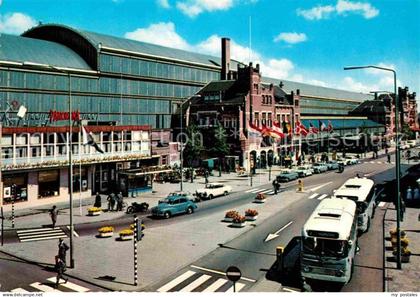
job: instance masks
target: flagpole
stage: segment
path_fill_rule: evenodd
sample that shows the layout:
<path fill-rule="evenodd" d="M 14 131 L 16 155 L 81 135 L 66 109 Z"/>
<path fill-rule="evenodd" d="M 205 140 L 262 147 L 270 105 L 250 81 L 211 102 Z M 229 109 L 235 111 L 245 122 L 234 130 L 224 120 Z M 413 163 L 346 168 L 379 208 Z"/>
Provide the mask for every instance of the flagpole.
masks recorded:
<path fill-rule="evenodd" d="M 82 137 L 81 125 L 81 121 L 79 121 L 80 134 L 79 139 L 79 208 L 80 216 L 82 216 L 82 196 L 81 198 L 82 190 L 82 174 L 81 167 L 82 169 L 81 162 L 81 152 L 83 145 L 82 141 L 81 141 L 80 137 Z"/>

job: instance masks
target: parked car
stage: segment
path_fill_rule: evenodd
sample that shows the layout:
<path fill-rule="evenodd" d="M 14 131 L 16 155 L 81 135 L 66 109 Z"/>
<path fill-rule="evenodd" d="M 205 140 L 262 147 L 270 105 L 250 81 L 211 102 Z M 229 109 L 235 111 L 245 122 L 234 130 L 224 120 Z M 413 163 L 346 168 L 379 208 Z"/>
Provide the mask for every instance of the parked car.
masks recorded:
<path fill-rule="evenodd" d="M 179 214 L 185 213 L 189 214 L 193 213 L 196 208 L 197 210 L 197 205 L 189 198 L 190 196 L 186 193 L 181 193 L 172 193 L 167 196 L 164 200 L 159 201 L 158 205 L 151 209 L 152 216 L 156 217 L 160 217 L 169 218 L 174 215 Z"/>
<path fill-rule="evenodd" d="M 354 165 L 359 163 L 359 159 L 355 157 L 347 157 L 343 159 L 348 163 L 345 165 Z"/>
<path fill-rule="evenodd" d="M 328 169 L 327 165 L 325 163 L 321 163 L 317 162 L 319 163 L 314 163 L 312 168 L 313 168 L 314 173 L 319 173 L 326 172 Z"/>
<path fill-rule="evenodd" d="M 299 177 L 304 177 L 309 176 L 313 174 L 313 168 L 312 170 L 311 166 L 300 166 L 294 169 L 297 173 L 298 173 Z"/>
<path fill-rule="evenodd" d="M 232 187 L 221 183 L 208 183 L 205 188 L 199 189 L 196 192 L 196 196 L 198 200 L 209 199 L 213 199 L 213 198 L 218 196 L 227 195 L 231 192 L 232 192 Z"/>
<path fill-rule="evenodd" d="M 331 160 L 326 163 L 328 170 L 335 170 L 339 168 L 339 165 L 337 161 Z"/>
<path fill-rule="evenodd" d="M 281 170 L 279 175 L 276 176 L 277 181 L 282 182 L 286 182 L 297 179 L 299 178 L 299 174 L 296 171 L 292 170 Z"/>

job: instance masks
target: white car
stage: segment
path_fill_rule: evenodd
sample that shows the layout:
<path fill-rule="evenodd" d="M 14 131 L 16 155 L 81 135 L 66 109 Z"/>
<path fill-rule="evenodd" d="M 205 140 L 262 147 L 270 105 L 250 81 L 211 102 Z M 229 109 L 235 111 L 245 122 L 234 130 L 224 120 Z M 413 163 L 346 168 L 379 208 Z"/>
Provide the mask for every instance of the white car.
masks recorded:
<path fill-rule="evenodd" d="M 406 142 L 409 147 L 412 148 L 417 146 L 417 141 L 415 140 L 407 140 L 407 142 Z"/>
<path fill-rule="evenodd" d="M 215 197 L 221 196 L 225 195 L 225 196 L 232 192 L 232 187 L 221 183 L 208 183 L 205 188 L 200 189 L 196 190 L 196 196 L 199 200 L 208 199 L 212 199 Z"/>
<path fill-rule="evenodd" d="M 299 175 L 299 177 L 304 177 L 309 176 L 313 174 L 313 169 L 309 166 L 300 166 L 294 169 Z"/>
<path fill-rule="evenodd" d="M 359 159 L 358 159 L 355 157 L 347 157 L 343 159 L 346 161 L 346 165 L 354 165 L 359 163 Z"/>

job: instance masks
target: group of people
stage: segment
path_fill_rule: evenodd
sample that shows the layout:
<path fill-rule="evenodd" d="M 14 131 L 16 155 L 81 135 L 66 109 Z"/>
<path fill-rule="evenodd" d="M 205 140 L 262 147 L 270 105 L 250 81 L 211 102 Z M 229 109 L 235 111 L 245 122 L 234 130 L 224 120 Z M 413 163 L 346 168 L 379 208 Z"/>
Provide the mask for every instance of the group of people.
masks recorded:
<path fill-rule="evenodd" d="M 109 194 L 107 198 L 108 204 L 108 211 L 122 211 L 123 209 L 123 197 L 122 192 L 120 192 L 117 194 L 116 194 L 112 192 L 112 193 Z"/>

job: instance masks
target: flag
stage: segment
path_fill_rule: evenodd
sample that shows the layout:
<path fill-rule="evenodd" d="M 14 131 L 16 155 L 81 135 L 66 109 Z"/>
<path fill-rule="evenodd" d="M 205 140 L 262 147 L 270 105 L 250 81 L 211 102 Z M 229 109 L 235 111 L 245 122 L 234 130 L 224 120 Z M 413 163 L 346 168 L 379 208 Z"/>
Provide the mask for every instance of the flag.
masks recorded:
<path fill-rule="evenodd" d="M 88 145 L 93 146 L 96 150 L 96 151 L 101 153 L 103 154 L 104 152 L 95 141 L 93 137 L 91 132 L 88 133 L 83 125 L 81 127 L 82 131 L 82 135 L 83 145 Z"/>
<path fill-rule="evenodd" d="M 292 133 L 292 128 L 290 123 L 286 123 L 287 134 L 288 133 L 290 136 Z"/>
<path fill-rule="evenodd" d="M 295 130 L 295 134 L 305 136 L 303 137 L 307 136 L 308 132 L 307 128 L 300 122 L 298 120 L 296 123 Z"/>
<path fill-rule="evenodd" d="M 334 131 L 333 130 L 333 126 L 330 120 L 329 119 L 328 124 L 327 131 L 330 132 Z"/>
<path fill-rule="evenodd" d="M 263 126 L 263 130 L 262 132 L 263 136 L 267 136 L 275 138 L 283 138 L 286 136 L 281 132 L 279 131 L 264 125 Z"/>
<path fill-rule="evenodd" d="M 320 120 L 319 121 L 319 131 L 323 132 L 328 130 L 327 129 L 327 128 L 325 124 Z"/>
<path fill-rule="evenodd" d="M 318 133 L 319 131 L 312 123 L 311 121 L 309 124 L 309 134 L 313 133 L 314 134 Z"/>
<path fill-rule="evenodd" d="M 250 122 L 249 121 L 248 133 L 248 137 L 252 137 L 250 136 L 256 137 L 261 136 L 261 135 L 263 131 L 262 129 L 256 126 Z"/>

